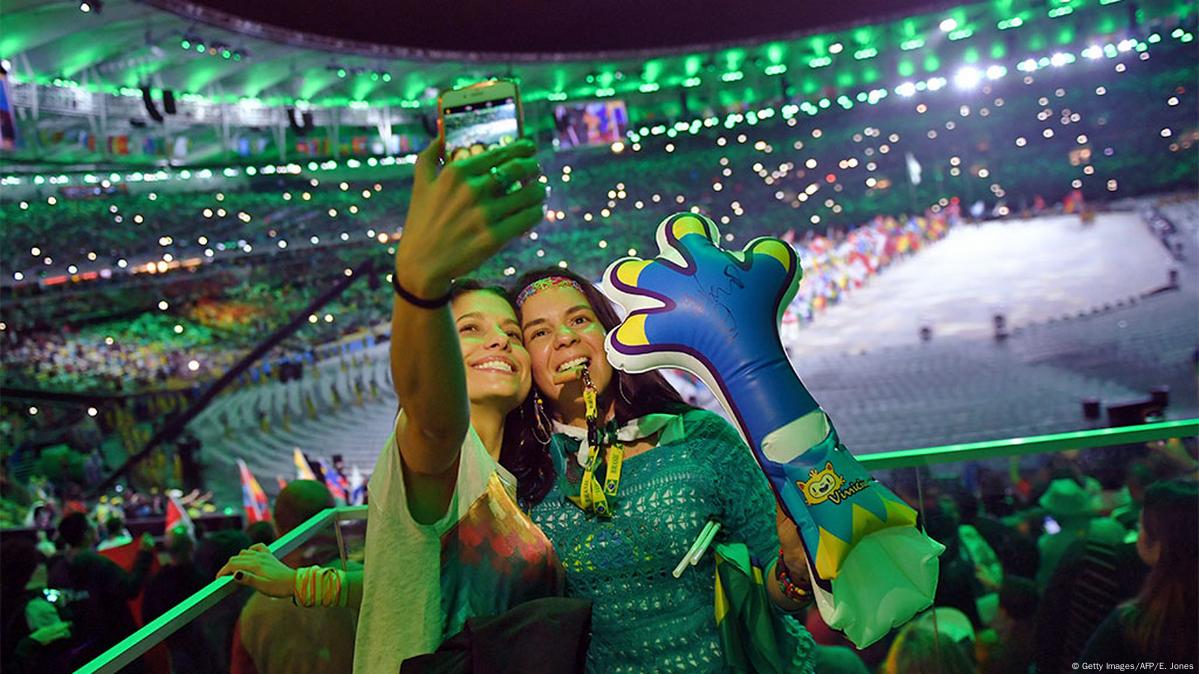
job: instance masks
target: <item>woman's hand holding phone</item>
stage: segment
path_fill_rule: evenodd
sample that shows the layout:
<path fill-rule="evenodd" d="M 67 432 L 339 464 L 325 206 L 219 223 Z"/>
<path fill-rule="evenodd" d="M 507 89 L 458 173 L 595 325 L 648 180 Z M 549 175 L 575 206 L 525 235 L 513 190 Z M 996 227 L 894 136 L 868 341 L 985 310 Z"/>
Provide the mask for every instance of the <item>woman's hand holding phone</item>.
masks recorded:
<path fill-rule="evenodd" d="M 453 279 L 470 273 L 509 242 L 535 226 L 542 219 L 546 187 L 536 179 L 541 171 L 534 157 L 536 149 L 531 140 L 522 140 L 447 164 L 439 171 L 440 142 L 435 142 L 419 154 L 415 167 L 413 192 L 402 237 L 396 251 L 395 272 L 401 285 L 422 298 L 439 297 L 447 291 Z M 508 186 L 519 182 L 521 187 L 509 193 Z"/>

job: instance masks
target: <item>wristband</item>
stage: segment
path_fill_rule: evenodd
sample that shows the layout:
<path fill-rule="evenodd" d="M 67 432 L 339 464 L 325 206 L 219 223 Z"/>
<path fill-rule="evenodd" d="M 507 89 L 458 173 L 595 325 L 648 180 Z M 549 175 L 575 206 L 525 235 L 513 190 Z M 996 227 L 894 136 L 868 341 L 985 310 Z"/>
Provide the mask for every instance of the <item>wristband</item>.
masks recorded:
<path fill-rule="evenodd" d="M 782 549 L 780 548 L 779 554 L 775 569 L 775 576 L 779 583 L 780 588 L 784 595 L 789 599 L 800 604 L 808 604 L 812 599 L 810 584 L 805 588 L 794 582 L 789 573 L 789 569 L 786 565 Z"/>
<path fill-rule="evenodd" d="M 392 273 L 392 285 L 394 293 L 406 302 L 414 306 L 425 309 L 437 309 L 447 305 L 453 292 L 453 284 L 451 283 L 450 289 L 442 296 L 432 299 L 424 299 L 417 296 L 402 287 L 398 280 L 398 274 Z"/>
<path fill-rule="evenodd" d="M 293 603 L 306 608 L 319 607 L 344 607 L 348 605 L 348 590 L 345 572 L 338 569 L 315 566 L 309 566 L 296 570 L 293 592 Z"/>

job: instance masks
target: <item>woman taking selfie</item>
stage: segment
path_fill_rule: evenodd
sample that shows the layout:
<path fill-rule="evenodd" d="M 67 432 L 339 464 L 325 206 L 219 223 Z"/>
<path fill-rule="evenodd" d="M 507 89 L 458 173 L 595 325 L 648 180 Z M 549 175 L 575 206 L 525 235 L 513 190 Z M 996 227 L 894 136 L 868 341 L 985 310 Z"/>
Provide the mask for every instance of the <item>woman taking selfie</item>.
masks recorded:
<path fill-rule="evenodd" d="M 470 273 L 503 245 L 541 220 L 545 188 L 535 180 L 538 170 L 531 141 L 519 142 L 454 162 L 438 172 L 439 143 L 422 152 L 415 166 L 413 194 L 405 229 L 396 251 L 390 358 L 395 389 L 402 409 L 370 480 L 365 573 L 349 574 L 319 567 L 292 570 L 284 566 L 262 545 L 242 552 L 220 571 L 271 596 L 292 597 L 302 606 L 361 605 L 353 662 L 355 672 L 398 672 L 406 659 L 432 652 L 473 617 L 498 615 L 525 601 L 561 594 L 561 568 L 549 542 L 516 505 L 513 478 L 498 462 L 512 415 L 530 391 L 530 363 L 513 308 L 501 291 L 461 284 L 452 290 L 452 280 Z M 515 181 L 523 186 L 506 194 Z"/>
<path fill-rule="evenodd" d="M 729 672 L 714 615 L 714 561 L 711 552 L 678 575 L 673 573 L 709 520 L 719 522 L 718 542 L 743 543 L 766 570 L 766 587 L 771 600 L 783 611 L 797 609 L 805 603 L 806 563 L 795 525 L 778 514 L 770 487 L 737 432 L 719 416 L 687 406 L 658 373 L 630 375 L 614 370 L 605 358 L 604 337 L 620 320 L 609 302 L 590 283 L 561 269 L 526 274 L 515 287 L 525 346 L 531 355 L 534 396 L 525 406 L 525 432 L 537 440 L 522 444 L 523 454 L 504 460 L 520 480 L 519 493 L 531 516 L 551 540 L 566 570 L 568 595 L 593 600 L 593 623 L 587 670 L 614 674 L 653 671 Z M 812 639 L 794 619 L 779 617 L 786 625 L 788 652 L 779 654 L 787 671 L 810 671 Z"/>

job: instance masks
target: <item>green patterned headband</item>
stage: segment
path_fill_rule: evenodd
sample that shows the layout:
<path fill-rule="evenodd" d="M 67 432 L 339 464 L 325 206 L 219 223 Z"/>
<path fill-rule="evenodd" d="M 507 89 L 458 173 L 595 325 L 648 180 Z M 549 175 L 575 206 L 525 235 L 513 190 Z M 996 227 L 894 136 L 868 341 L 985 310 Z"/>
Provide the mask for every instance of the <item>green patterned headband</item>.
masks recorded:
<path fill-rule="evenodd" d="M 516 305 L 518 309 L 533 295 L 548 289 L 560 287 L 567 287 L 572 288 L 583 294 L 583 289 L 577 282 L 570 278 L 563 276 L 547 276 L 533 282 L 524 288 L 519 294 L 516 301 Z"/>

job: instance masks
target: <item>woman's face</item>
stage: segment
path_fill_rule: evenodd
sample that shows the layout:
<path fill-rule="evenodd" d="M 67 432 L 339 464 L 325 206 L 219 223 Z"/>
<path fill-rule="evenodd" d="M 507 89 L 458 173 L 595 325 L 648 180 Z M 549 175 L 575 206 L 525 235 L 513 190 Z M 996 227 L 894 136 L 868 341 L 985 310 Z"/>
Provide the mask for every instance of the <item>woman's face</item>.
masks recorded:
<path fill-rule="evenodd" d="M 562 418 L 581 415 L 582 399 L 581 367 L 586 364 L 593 384 L 600 394 L 605 392 L 613 377 L 613 371 L 606 357 L 604 347 L 605 331 L 584 294 L 572 287 L 550 287 L 529 297 L 522 307 L 522 329 L 526 345 L 532 360 L 533 382 Z"/>
<path fill-rule="evenodd" d="M 466 369 L 466 384 L 469 401 L 473 404 L 493 404 L 505 414 L 515 408 L 528 396 L 531 386 L 529 353 L 522 344 L 520 327 L 513 309 L 506 299 L 486 290 L 464 293 L 454 300 L 451 307 L 454 318 Z"/>

